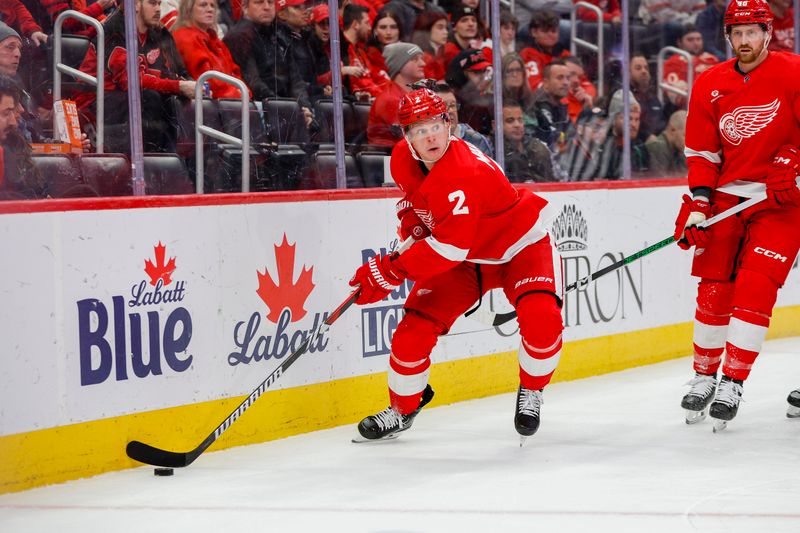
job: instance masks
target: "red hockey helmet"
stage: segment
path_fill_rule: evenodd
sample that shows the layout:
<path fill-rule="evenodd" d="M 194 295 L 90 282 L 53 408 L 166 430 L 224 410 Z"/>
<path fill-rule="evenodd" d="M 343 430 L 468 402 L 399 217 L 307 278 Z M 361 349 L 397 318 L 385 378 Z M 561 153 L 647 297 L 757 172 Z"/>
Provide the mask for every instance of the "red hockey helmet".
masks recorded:
<path fill-rule="evenodd" d="M 734 25 L 749 24 L 759 24 L 768 25 L 772 23 L 773 19 L 773 15 L 767 2 L 763 0 L 731 0 L 724 15 L 724 26 L 727 32 L 730 26 Z"/>
<path fill-rule="evenodd" d="M 440 116 L 449 117 L 447 114 L 447 107 L 442 98 L 428 88 L 422 88 L 410 92 L 403 96 L 399 102 L 398 113 L 399 122 L 404 128 L 417 122 Z"/>

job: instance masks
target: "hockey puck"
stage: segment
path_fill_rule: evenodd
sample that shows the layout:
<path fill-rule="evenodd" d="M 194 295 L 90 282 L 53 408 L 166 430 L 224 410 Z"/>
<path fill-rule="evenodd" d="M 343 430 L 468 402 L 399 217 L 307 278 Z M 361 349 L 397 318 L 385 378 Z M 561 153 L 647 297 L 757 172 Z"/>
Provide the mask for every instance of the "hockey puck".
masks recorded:
<path fill-rule="evenodd" d="M 154 475 L 157 476 L 171 476 L 175 473 L 173 468 L 155 468 L 154 471 Z"/>

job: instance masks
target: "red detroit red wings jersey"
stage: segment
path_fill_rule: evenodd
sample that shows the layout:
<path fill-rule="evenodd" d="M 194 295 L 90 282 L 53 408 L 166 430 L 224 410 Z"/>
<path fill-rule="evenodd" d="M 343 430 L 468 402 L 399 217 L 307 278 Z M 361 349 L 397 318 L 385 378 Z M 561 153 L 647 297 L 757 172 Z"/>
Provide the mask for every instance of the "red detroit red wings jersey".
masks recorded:
<path fill-rule="evenodd" d="M 473 263 L 500 264 L 507 262 L 522 249 L 546 236 L 551 213 L 546 200 L 526 190 L 517 190 L 510 183 L 496 162 L 466 142 L 452 136 L 448 150 L 427 175 L 423 173 L 420 163 L 413 158 L 406 140 L 402 140 L 394 147 L 391 158 L 391 174 L 405 195 L 402 203 L 409 202 L 416 213 L 432 232 L 430 236 L 415 243 L 393 263 L 413 280 L 424 279 L 447 270 L 466 260 Z"/>
<path fill-rule="evenodd" d="M 729 60 L 707 70 L 696 79 L 691 95 L 686 130 L 686 154 L 689 170 L 689 185 L 691 189 L 703 186 L 713 189 L 736 180 L 762 182 L 769 171 L 775 153 L 784 143 L 800 147 L 800 56 L 781 52 L 770 52 L 765 61 L 747 75 L 735 70 L 736 59 Z"/>

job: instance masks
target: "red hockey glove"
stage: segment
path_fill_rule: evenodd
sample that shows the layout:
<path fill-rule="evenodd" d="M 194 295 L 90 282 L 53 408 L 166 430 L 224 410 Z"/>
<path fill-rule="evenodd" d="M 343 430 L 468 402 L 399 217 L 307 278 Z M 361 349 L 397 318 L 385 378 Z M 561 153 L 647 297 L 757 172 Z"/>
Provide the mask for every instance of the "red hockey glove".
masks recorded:
<path fill-rule="evenodd" d="M 400 215 L 400 229 L 399 229 L 401 240 L 405 241 L 410 235 L 416 240 L 420 240 L 425 238 L 431 234 L 429 229 L 412 209 L 406 209 Z"/>
<path fill-rule="evenodd" d="M 788 144 L 780 148 L 775 157 L 772 164 L 773 168 L 766 179 L 767 193 L 768 198 L 780 205 L 800 206 L 800 190 L 797 186 L 796 180 L 800 166 L 800 149 Z"/>
<path fill-rule="evenodd" d="M 398 254 L 394 254 L 372 258 L 357 269 L 353 277 L 349 282 L 350 286 L 360 286 L 360 293 L 355 303 L 361 305 L 377 302 L 383 299 L 396 289 L 406 277 L 392 268 L 391 261 Z"/>
<path fill-rule="evenodd" d="M 708 239 L 708 235 L 703 228 L 698 227 L 698 224 L 704 222 L 711 213 L 711 205 L 703 196 L 693 200 L 687 195 L 683 195 L 683 202 L 675 222 L 675 231 L 674 236 L 680 248 L 687 250 L 692 246 L 696 246 L 700 247 L 704 246 Z"/>

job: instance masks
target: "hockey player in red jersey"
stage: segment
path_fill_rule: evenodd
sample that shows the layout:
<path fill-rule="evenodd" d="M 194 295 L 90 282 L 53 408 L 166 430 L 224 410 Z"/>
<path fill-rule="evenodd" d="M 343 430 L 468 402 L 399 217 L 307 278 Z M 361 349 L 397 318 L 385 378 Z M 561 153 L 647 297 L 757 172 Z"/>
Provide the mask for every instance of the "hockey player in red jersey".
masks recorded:
<path fill-rule="evenodd" d="M 685 197 L 677 219 L 675 236 L 684 250 L 695 246 L 692 275 L 700 277 L 694 327 L 694 377 L 689 383 L 692 389 L 682 400 L 690 424 L 704 419 L 707 405 L 717 431 L 736 416 L 745 381 L 762 346 L 779 289 L 784 283 L 800 247 L 800 196 L 796 181 L 800 159 L 800 56 L 768 50 L 773 16 L 764 0 L 734 0 L 724 15 L 725 31 L 736 57 L 705 71 L 697 78 L 690 98 L 685 151 L 687 157 L 689 186 L 694 198 Z M 766 188 L 767 199 L 740 213 L 704 230 L 697 227 L 703 220 L 761 192 Z M 726 353 L 719 383 L 715 376 Z"/>
<path fill-rule="evenodd" d="M 405 94 L 399 105 L 399 120 L 405 136 L 392 150 L 391 173 L 404 195 L 398 206 L 401 238 L 414 237 L 415 241 L 404 253 L 375 257 L 357 269 L 350 285 L 360 286 L 359 305 L 381 301 L 407 278 L 416 281 L 405 305 L 405 315 L 394 333 L 388 372 L 390 407 L 361 421 L 357 429 L 365 439 L 389 438 L 411 426 L 412 420 L 432 395 L 428 382 L 431 352 L 439 336 L 446 334 L 455 320 L 476 304 L 487 290 L 501 287 L 517 311 L 522 340 L 518 358 L 520 379 L 514 425 L 523 438 L 538 430 L 543 388 L 549 383 L 561 353 L 563 327 L 561 309 L 563 290 L 560 258 L 547 232 L 551 209 L 546 200 L 526 190 L 514 189 L 498 165 L 475 147 L 451 135 L 446 105 L 440 97 L 426 87 Z"/>

